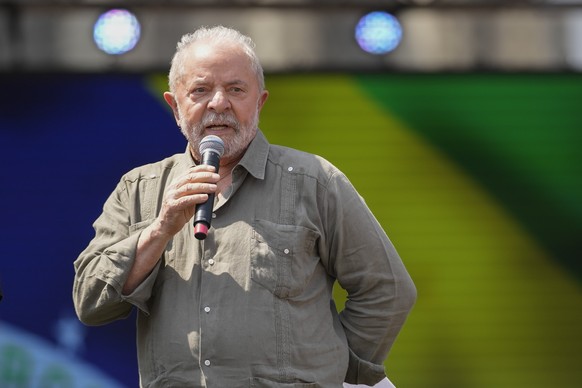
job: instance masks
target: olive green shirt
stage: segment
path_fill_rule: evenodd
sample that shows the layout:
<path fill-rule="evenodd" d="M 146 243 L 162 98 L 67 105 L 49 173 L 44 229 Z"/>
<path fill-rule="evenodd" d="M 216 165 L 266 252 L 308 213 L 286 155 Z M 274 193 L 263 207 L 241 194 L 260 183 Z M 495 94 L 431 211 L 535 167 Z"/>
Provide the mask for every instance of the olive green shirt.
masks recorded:
<path fill-rule="evenodd" d="M 150 276 L 130 295 L 122 295 L 122 287 L 133 262 L 140 233 L 158 215 L 165 189 L 173 179 L 196 164 L 188 151 L 133 170 L 125 175 L 106 202 L 101 215 L 94 223 L 95 237 L 74 263 L 76 274 L 72 293 L 77 314 L 85 324 L 98 325 L 129 316 L 134 305 L 138 308 L 137 337 L 140 383 L 142 387 L 339 387 L 345 382 L 373 385 L 385 376 L 383 363 L 416 298 L 416 290 L 400 258 L 383 230 L 344 174 L 320 157 L 268 143 L 260 130 L 233 173 L 233 184 L 216 203 L 211 227 L 205 240 L 195 240 L 191 221 L 173 238 Z M 339 315 L 332 299 L 332 286 L 336 280 L 349 293 L 345 308 Z"/>

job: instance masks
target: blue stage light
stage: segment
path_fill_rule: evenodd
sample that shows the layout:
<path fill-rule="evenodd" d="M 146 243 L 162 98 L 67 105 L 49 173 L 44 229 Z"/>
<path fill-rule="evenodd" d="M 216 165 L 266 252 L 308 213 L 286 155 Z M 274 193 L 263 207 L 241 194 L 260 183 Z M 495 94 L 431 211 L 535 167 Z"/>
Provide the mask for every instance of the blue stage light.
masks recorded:
<path fill-rule="evenodd" d="M 374 54 L 385 54 L 394 50 L 399 44 L 402 38 L 402 28 L 396 17 L 386 12 L 376 11 L 367 14 L 360 19 L 355 29 L 355 38 L 361 48 L 365 51 Z"/>
<path fill-rule="evenodd" d="M 133 49 L 139 40 L 140 36 L 140 25 L 135 15 L 124 9 L 113 9 L 104 13 L 99 17 L 94 26 L 93 35 L 95 43 L 100 49 L 108 54 L 115 55 L 121 55 Z"/>

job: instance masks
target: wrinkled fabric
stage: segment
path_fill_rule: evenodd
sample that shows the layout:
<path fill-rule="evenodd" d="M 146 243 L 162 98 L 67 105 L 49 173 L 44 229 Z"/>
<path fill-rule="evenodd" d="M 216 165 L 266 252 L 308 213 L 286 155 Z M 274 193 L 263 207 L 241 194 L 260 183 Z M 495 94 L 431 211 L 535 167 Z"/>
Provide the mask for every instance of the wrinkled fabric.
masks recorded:
<path fill-rule="evenodd" d="M 137 339 L 140 383 L 143 387 L 342 387 L 343 382 L 373 385 L 385 377 L 383 363 L 415 300 L 416 290 L 399 256 L 385 233 L 345 175 L 323 158 L 284 147 L 270 145 L 260 130 L 243 158 L 233 171 L 233 184 L 227 192 L 217 196 L 211 228 L 205 241 L 195 240 L 191 221 L 173 237 L 152 273 L 131 295 L 122 295 L 122 287 L 135 258 L 137 244 L 141 231 L 154 220 L 160 209 L 165 189 L 174 178 L 196 164 L 188 151 L 135 169 L 124 175 L 104 206 L 102 214 L 94 223 L 95 237 L 74 263 L 75 275 L 73 297 L 78 317 L 88 325 L 98 325 L 127 317 L 135 306 L 138 310 Z M 336 280 L 349 293 L 345 308 L 339 315 L 332 299 L 332 287 Z"/>

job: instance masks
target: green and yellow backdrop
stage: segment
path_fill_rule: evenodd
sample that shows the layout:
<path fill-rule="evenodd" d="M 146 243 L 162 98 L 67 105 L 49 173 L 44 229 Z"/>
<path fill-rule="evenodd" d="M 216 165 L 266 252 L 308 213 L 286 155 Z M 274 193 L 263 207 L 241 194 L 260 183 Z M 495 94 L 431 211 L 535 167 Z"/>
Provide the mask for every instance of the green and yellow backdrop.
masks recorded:
<path fill-rule="evenodd" d="M 389 378 L 400 388 L 582 387 L 582 152 L 582 76 L 569 74 L 374 74 L 323 73 L 317 74 L 270 74 L 266 80 L 270 95 L 259 124 L 271 142 L 319 154 L 343 170 L 367 202 L 400 252 L 419 290 L 417 303 L 385 364 Z M 165 75 L 28 74 L 0 76 L 0 121 L 2 226 L 0 276 L 5 298 L 0 304 L 0 386 L 87 386 L 90 369 L 92 387 L 137 387 L 133 318 L 98 328 L 83 328 L 74 318 L 70 296 L 73 273 L 72 262 L 92 236 L 91 224 L 120 175 L 131 168 L 184 150 L 185 143 L 160 95 L 166 88 Z M 346 295 L 338 288 L 336 295 L 340 309 Z"/>

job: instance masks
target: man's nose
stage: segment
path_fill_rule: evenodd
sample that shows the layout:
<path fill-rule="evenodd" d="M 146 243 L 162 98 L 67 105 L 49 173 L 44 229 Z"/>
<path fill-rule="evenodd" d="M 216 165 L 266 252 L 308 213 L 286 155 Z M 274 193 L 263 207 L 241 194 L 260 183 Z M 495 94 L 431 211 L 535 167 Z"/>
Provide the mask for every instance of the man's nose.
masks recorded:
<path fill-rule="evenodd" d="M 230 104 L 228 99 L 223 91 L 216 91 L 211 98 L 208 104 L 208 108 L 217 112 L 218 113 L 220 113 L 226 110 L 230 107 Z"/>

